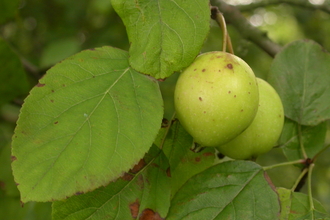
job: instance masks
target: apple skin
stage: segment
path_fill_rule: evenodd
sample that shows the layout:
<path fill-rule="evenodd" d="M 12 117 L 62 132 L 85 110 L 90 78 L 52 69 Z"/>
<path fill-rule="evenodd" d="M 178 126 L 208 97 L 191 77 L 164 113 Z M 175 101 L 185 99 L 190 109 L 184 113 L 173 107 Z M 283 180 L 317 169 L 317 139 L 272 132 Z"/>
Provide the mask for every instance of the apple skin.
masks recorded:
<path fill-rule="evenodd" d="M 245 131 L 235 138 L 229 142 L 217 148 L 220 152 L 225 155 L 234 159 L 250 159 L 255 158 L 261 154 L 265 153 L 272 149 L 276 143 L 282 131 L 284 122 L 284 112 L 282 103 L 280 97 L 272 86 L 264 80 L 257 78 L 259 89 L 259 106 L 257 114 L 252 123 Z"/>
<path fill-rule="evenodd" d="M 181 73 L 177 82 L 174 94 L 174 103 L 177 117 L 182 125 L 193 138 L 196 143 L 206 147 L 215 147 L 223 144 L 231 140 L 247 128 L 252 123 L 257 111 L 259 100 L 258 88 L 255 75 L 250 67 L 240 58 L 232 54 L 224 52 L 215 51 L 202 54 L 196 58 L 194 62 Z"/>

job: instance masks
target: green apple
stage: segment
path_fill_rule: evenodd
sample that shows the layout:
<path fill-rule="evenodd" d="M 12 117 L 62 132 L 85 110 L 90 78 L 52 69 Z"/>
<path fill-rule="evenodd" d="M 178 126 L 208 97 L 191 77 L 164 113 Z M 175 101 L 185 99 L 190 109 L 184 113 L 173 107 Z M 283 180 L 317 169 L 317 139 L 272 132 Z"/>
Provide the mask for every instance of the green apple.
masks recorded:
<path fill-rule="evenodd" d="M 282 131 L 283 126 L 284 122 L 284 113 L 283 106 L 281 100 L 279 96 L 273 87 L 265 81 L 259 78 L 257 78 L 259 89 L 259 107 L 256 116 L 253 121 L 251 125 L 242 133 L 238 136 L 229 142 L 217 148 L 221 153 L 225 155 L 234 159 L 249 159 L 254 158 L 261 154 L 268 152 L 276 143 Z"/>
<path fill-rule="evenodd" d="M 252 122 L 256 114 L 259 101 L 259 97 L 257 84 L 255 76 L 251 68 L 240 58 L 230 53 L 214 51 L 202 54 L 196 58 L 194 62 L 181 73 L 178 79 L 175 90 L 174 100 L 176 115 L 180 122 L 187 132 L 191 134 L 194 139 L 194 141 L 205 147 L 216 147 L 229 141 L 246 129 Z"/>

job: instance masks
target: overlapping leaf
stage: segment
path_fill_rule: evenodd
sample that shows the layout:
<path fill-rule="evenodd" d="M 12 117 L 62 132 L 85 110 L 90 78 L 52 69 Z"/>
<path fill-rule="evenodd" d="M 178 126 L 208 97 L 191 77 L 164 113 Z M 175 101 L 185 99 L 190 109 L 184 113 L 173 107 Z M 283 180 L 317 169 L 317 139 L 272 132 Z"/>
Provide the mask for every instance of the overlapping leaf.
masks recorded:
<path fill-rule="evenodd" d="M 32 89 L 22 108 L 13 139 L 12 166 L 15 180 L 21 193 L 22 202 L 33 201 L 44 201 L 64 199 L 69 196 L 93 190 L 108 183 L 121 175 L 139 161 L 150 147 L 160 126 L 163 112 L 161 95 L 156 81 L 131 69 L 128 64 L 128 53 L 111 47 L 103 47 L 84 51 L 67 59 L 50 69 L 36 87 Z"/>
<path fill-rule="evenodd" d="M 132 219 L 148 219 L 142 216 L 147 215 L 155 217 L 150 219 L 160 219 L 166 215 L 169 207 L 170 197 L 170 189 L 169 178 L 167 174 L 168 166 L 168 161 L 162 152 L 155 146 L 145 158 L 128 173 L 114 182 L 105 187 L 102 187 L 86 194 L 72 197 L 64 201 L 55 202 L 53 205 L 53 220 L 72 219 L 72 220 L 79 219 L 116 219 L 120 220 L 123 219 L 127 220 Z"/>
<path fill-rule="evenodd" d="M 189 1 L 181 0 L 157 0 L 153 1 L 133 0 L 124 1 L 122 0 L 112 0 L 112 5 L 125 24 L 130 42 L 130 63 L 133 68 L 140 72 L 159 78 L 165 78 L 171 75 L 174 71 L 178 71 L 189 65 L 198 54 L 208 33 L 209 29 L 210 12 L 208 0 L 193 0 Z"/>
<path fill-rule="evenodd" d="M 305 152 L 309 158 L 313 158 L 317 153 L 325 147 L 324 144 L 325 139 L 327 130 L 327 123 L 323 122 L 316 126 L 302 126 L 293 121 L 286 119 L 284 126 L 279 142 L 283 149 L 283 151 L 287 158 L 292 161 L 304 158 L 301 147 L 300 142 L 301 140 L 304 147 Z M 302 131 L 299 134 L 299 128 Z M 301 138 L 298 137 L 301 136 Z"/>
<path fill-rule="evenodd" d="M 277 219 L 280 211 L 280 206 L 278 200 L 277 194 L 274 190 L 270 181 L 260 166 L 252 162 L 244 161 L 230 161 L 218 164 L 196 175 L 187 181 L 180 189 L 174 197 L 172 201 L 171 206 L 167 220 L 176 219 L 199 219 L 212 219 L 216 220 L 225 219 L 269 219 L 267 220 Z"/>
<path fill-rule="evenodd" d="M 312 41 L 300 40 L 287 45 L 275 58 L 272 64 L 268 80 L 275 88 L 279 94 L 283 103 L 286 116 L 302 125 L 314 126 L 326 120 L 330 119 L 330 105 L 329 101 L 330 93 L 330 71 L 330 54 L 324 50 L 321 46 Z"/>
<path fill-rule="evenodd" d="M 194 175 L 201 172 L 214 164 L 215 156 L 215 148 L 207 148 L 199 152 L 195 152 L 192 150 L 193 146 L 193 139 L 191 135 L 186 132 L 177 119 L 172 124 L 165 138 L 166 138 L 162 143 L 162 148 L 169 161 L 170 166 L 171 176 L 172 195 L 190 178 Z"/>
<path fill-rule="evenodd" d="M 306 194 L 295 192 L 291 192 L 293 191 L 283 188 L 278 188 L 278 191 L 281 204 L 281 211 L 280 220 L 295 220 L 299 219 L 304 220 L 325 219 L 326 217 L 330 217 L 326 212 L 322 205 L 317 201 L 313 200 L 314 205 L 314 209 L 311 208 L 308 196 Z"/>

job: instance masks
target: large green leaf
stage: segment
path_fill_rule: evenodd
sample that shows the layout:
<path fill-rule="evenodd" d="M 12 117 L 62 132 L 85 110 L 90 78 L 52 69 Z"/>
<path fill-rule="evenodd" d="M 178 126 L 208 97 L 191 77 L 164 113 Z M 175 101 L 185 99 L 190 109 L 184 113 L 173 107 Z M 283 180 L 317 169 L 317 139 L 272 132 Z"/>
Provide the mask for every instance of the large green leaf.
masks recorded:
<path fill-rule="evenodd" d="M 183 0 L 156 0 L 152 1 L 138 0 L 112 0 L 112 5 L 123 21 L 126 27 L 130 43 L 130 63 L 133 68 L 140 72 L 159 78 L 165 78 L 171 75 L 174 71 L 178 71 L 190 64 L 198 54 L 209 31 L 210 9 L 208 0 L 193 0 L 189 1 Z"/>
<path fill-rule="evenodd" d="M 278 191 L 281 204 L 281 211 L 280 220 L 297 220 L 299 219 L 304 220 L 325 219 L 325 217 L 330 217 L 326 212 L 324 208 L 318 201 L 314 200 L 313 201 L 314 205 L 314 209 L 310 209 L 309 199 L 307 195 L 302 193 L 294 192 L 290 190 L 283 188 L 278 188 L 277 191 Z"/>
<path fill-rule="evenodd" d="M 303 126 L 291 120 L 287 119 L 285 121 L 283 130 L 280 138 L 279 139 L 279 144 L 283 149 L 284 154 L 288 159 L 292 161 L 305 158 L 303 156 L 300 141 L 302 141 L 303 146 L 306 153 L 309 158 L 313 158 L 317 153 L 325 147 L 324 144 L 325 139 L 327 130 L 327 123 L 323 122 L 316 126 Z M 301 133 L 299 133 L 299 128 L 300 126 Z"/>
<path fill-rule="evenodd" d="M 93 190 L 108 183 L 121 175 L 139 161 L 151 146 L 160 126 L 163 112 L 161 95 L 158 84 L 154 79 L 136 72 L 128 66 L 128 53 L 111 47 L 103 47 L 84 51 L 67 59 L 51 68 L 35 87 L 31 91 L 22 108 L 13 139 L 13 161 L 12 166 L 15 180 L 21 193 L 22 202 L 33 201 L 46 201 L 62 199 L 72 195 Z"/>
<path fill-rule="evenodd" d="M 283 102 L 285 113 L 287 117 L 301 124 L 312 126 L 316 125 L 326 120 L 330 119 L 330 71 L 330 54 L 324 50 L 321 46 L 312 41 L 304 40 L 300 40 L 287 45 L 275 58 L 272 64 L 268 81 L 272 84 L 279 94 Z"/>
<path fill-rule="evenodd" d="M 26 75 L 20 60 L 18 56 L 14 53 L 7 43 L 0 37 L 0 64 L 1 68 L 0 81 L 0 105 L 1 105 L 19 96 L 27 94 L 29 87 Z"/>
<path fill-rule="evenodd" d="M 211 219 L 215 220 L 230 219 L 253 219 L 268 220 L 277 219 L 280 211 L 280 207 L 277 194 L 274 190 L 270 181 L 260 166 L 250 161 L 227 161 L 214 166 L 196 175 L 190 179 L 184 184 L 173 198 L 167 220 L 176 219 L 194 219 L 198 220 L 203 219 Z"/>
<path fill-rule="evenodd" d="M 124 220 L 135 219 L 149 219 L 141 217 L 149 213 L 160 217 L 155 219 L 166 216 L 170 203 L 170 179 L 167 173 L 169 167 L 168 162 L 165 156 L 157 147 L 153 147 L 147 156 L 129 172 L 124 175 L 115 182 L 111 183 L 107 187 L 102 187 L 86 194 L 72 197 L 64 201 L 53 202 L 53 219 L 56 220 L 96 219 L 94 220 L 113 219 Z"/>

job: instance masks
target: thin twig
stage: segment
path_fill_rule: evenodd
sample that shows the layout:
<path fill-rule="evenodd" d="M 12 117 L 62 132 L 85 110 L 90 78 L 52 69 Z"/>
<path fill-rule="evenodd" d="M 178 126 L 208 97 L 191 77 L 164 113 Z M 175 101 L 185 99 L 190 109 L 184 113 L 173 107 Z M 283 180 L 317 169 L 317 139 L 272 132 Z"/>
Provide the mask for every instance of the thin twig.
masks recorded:
<path fill-rule="evenodd" d="M 229 5 L 224 2 L 220 0 L 211 0 L 211 4 L 218 7 L 220 11 L 221 12 L 222 12 L 227 22 L 231 24 L 238 30 L 242 37 L 254 43 L 261 48 L 267 53 L 271 56 L 273 57 L 281 50 L 281 46 L 275 43 L 268 38 L 266 33 L 251 25 L 247 19 L 243 16 L 237 7 L 230 5 Z"/>
<path fill-rule="evenodd" d="M 292 192 L 296 191 L 297 186 L 300 184 L 301 180 L 303 180 L 304 177 L 308 171 L 308 168 L 305 168 L 301 173 L 295 182 L 291 189 Z"/>
<path fill-rule="evenodd" d="M 330 13 L 330 6 L 326 4 L 317 5 L 313 4 L 306 0 L 265 0 L 263 1 L 255 2 L 248 5 L 241 5 L 237 6 L 240 10 L 241 11 L 251 11 L 257 8 L 270 6 L 272 5 L 276 5 L 283 4 L 283 3 L 287 4 L 304 8 L 311 10 L 319 10 L 323 11 L 327 13 Z"/>

